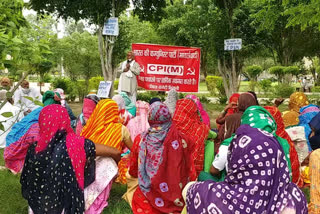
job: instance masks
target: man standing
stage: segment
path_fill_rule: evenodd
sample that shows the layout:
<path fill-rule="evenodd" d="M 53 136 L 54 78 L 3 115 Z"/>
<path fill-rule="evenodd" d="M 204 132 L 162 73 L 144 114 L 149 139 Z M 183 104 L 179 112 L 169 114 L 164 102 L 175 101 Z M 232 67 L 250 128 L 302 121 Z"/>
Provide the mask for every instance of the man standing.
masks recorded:
<path fill-rule="evenodd" d="M 42 101 L 42 97 L 38 89 L 32 88 L 29 87 L 29 83 L 27 80 L 23 80 L 20 87 L 14 94 L 14 105 L 22 108 L 24 113 L 24 115 L 26 115 L 40 106 L 37 105 L 32 101 L 24 97 L 30 97 L 34 100 Z"/>
<path fill-rule="evenodd" d="M 136 103 L 137 91 L 137 81 L 136 76 L 140 74 L 140 67 L 138 63 L 134 60 L 134 53 L 130 50 L 127 54 L 127 60 L 121 63 L 119 70 L 120 74 L 121 73 L 119 81 L 118 92 L 126 92 L 129 97 L 134 104 Z"/>

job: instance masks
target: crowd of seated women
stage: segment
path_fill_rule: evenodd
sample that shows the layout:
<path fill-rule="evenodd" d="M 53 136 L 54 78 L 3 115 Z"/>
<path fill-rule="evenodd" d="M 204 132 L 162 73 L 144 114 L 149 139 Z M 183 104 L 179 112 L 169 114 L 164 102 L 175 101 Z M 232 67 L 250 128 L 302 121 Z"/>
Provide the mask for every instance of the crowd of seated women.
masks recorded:
<path fill-rule="evenodd" d="M 320 174 L 320 110 L 318 106 L 310 104 L 303 93 L 297 92 L 291 95 L 288 110 L 282 113 L 278 109 L 279 102 L 272 106 L 260 106 L 256 94 L 252 92 L 233 94 L 225 108 L 216 119 L 216 125 L 196 95 L 189 95 L 179 100 L 176 90 L 170 90 L 164 103 L 158 98 L 153 98 L 149 103 L 142 101 L 133 104 L 124 92 L 109 99 L 100 99 L 95 95 L 89 95 L 84 99 L 82 112 L 72 127 L 68 108 L 55 101 L 55 93 L 49 95 L 53 98 L 52 103 L 33 111 L 14 126 L 8 135 L 4 154 L 6 167 L 14 173 L 21 173 L 22 196 L 29 202 L 29 213 L 101 213 L 106 206 L 113 183 L 118 182 L 127 185 L 127 192 L 122 196 L 129 204 L 134 213 L 260 213 L 320 213 Z M 300 187 L 310 187 L 310 199 L 309 205 Z"/>

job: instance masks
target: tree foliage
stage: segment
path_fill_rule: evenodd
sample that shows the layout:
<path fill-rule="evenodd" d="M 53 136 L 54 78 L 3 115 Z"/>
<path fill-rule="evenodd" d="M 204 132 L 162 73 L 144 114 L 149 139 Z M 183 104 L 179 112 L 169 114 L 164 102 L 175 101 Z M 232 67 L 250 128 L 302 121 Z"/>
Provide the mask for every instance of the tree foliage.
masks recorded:
<path fill-rule="evenodd" d="M 300 27 L 290 25 L 290 17 L 287 12 L 297 7 L 297 1 L 288 1 L 284 4 L 285 1 L 263 0 L 255 1 L 254 5 L 251 0 L 247 0 L 247 4 L 251 4 L 252 11 L 251 16 L 253 20 L 252 24 L 257 28 L 257 32 L 262 32 L 265 36 L 263 41 L 262 39 L 263 44 L 273 52 L 278 63 L 282 65 L 287 66 L 293 63 L 301 60 L 306 56 L 314 56 L 315 54 L 319 54 L 319 44 L 318 39 L 320 35 L 318 31 L 311 27 L 306 28 L 302 32 Z"/>
<path fill-rule="evenodd" d="M 7 55 L 14 57 L 18 54 L 20 50 L 20 46 L 22 41 L 16 37 L 19 35 L 19 30 L 28 24 L 23 16 L 22 11 L 24 5 L 23 0 L 2 0 L 0 3 L 0 69 L 10 66 L 11 62 Z"/>
<path fill-rule="evenodd" d="M 99 53 L 97 45 L 98 41 L 96 36 L 92 35 L 87 32 L 82 33 L 74 32 L 69 36 L 65 37 L 59 41 L 59 50 L 61 55 L 63 59 L 62 63 L 66 71 L 69 75 L 70 79 L 74 81 L 82 77 L 88 81 L 92 76 L 101 75 L 101 71 Z"/>
<path fill-rule="evenodd" d="M 263 70 L 261 66 L 255 65 L 251 65 L 253 66 L 249 66 L 246 68 L 246 72 L 250 78 L 252 80 L 256 81 L 258 76 L 263 72 Z"/>

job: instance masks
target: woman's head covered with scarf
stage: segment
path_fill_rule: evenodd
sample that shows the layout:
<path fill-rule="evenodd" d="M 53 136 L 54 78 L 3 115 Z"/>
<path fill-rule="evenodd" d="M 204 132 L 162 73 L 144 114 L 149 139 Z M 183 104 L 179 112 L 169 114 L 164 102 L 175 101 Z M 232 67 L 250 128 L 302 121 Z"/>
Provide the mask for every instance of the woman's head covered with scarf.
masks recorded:
<path fill-rule="evenodd" d="M 209 128 L 210 126 L 210 119 L 208 114 L 205 110 L 201 102 L 200 103 L 200 99 L 195 95 L 188 95 L 184 98 L 191 99 L 197 104 L 197 107 L 200 114 L 201 118 L 204 124 L 205 123 Z"/>
<path fill-rule="evenodd" d="M 239 93 L 235 93 L 231 95 L 229 99 L 229 104 L 232 103 L 234 104 L 232 105 L 238 105 L 238 102 L 240 95 Z M 227 112 L 227 116 L 237 112 L 237 109 L 233 108 L 229 108 Z"/>
<path fill-rule="evenodd" d="M 320 148 L 320 113 L 318 113 L 311 121 L 309 124 L 313 132 L 314 132 L 314 136 L 313 136 L 309 139 L 312 150 L 315 150 Z"/>
<path fill-rule="evenodd" d="M 300 109 L 299 124 L 297 125 L 302 126 L 303 126 L 305 131 L 305 137 L 306 137 L 309 150 L 310 153 L 312 150 L 309 140 L 310 135 L 312 131 L 310 126 L 309 124 L 312 120 L 320 111 L 319 107 L 315 105 L 311 104 L 306 106 L 305 106 Z"/>
<path fill-rule="evenodd" d="M 272 135 L 276 137 L 276 138 L 280 144 L 284 151 L 290 173 L 290 178 L 291 176 L 291 169 L 290 152 L 290 147 L 288 141 L 278 136 L 276 132 L 277 132 L 277 124 L 276 122 L 270 113 L 264 108 L 260 106 L 251 106 L 244 112 L 242 117 L 241 120 L 241 124 L 245 124 L 249 125 L 254 128 L 257 128 Z"/>
<path fill-rule="evenodd" d="M 66 107 L 66 103 L 65 98 L 64 90 L 60 88 L 56 88 L 55 90 L 54 88 L 54 92 L 59 94 L 61 99 L 60 102 L 63 107 Z"/>
<path fill-rule="evenodd" d="M 133 103 L 129 97 L 126 92 L 120 92 L 120 94 L 119 95 L 124 99 L 126 111 L 127 109 L 128 111 L 132 116 L 136 116 L 136 107 L 134 103 Z M 121 107 L 122 109 L 122 106 Z"/>
<path fill-rule="evenodd" d="M 42 104 L 43 102 L 44 106 L 47 106 L 53 104 L 61 104 L 61 97 L 59 93 L 57 92 L 49 91 L 49 90 L 45 92 L 42 97 Z"/>
<path fill-rule="evenodd" d="M 302 92 L 296 92 L 292 94 L 291 95 L 289 101 L 289 110 L 296 111 L 294 112 L 299 112 L 300 109 L 305 106 L 309 105 L 309 102 L 307 96 Z"/>
<path fill-rule="evenodd" d="M 153 208 L 162 213 L 180 213 L 184 205 L 181 192 L 183 187 L 188 183 L 190 170 L 192 164 L 192 160 L 191 156 L 192 144 L 187 138 L 178 131 L 172 122 L 171 115 L 167 106 L 160 102 L 154 102 L 150 107 L 148 119 L 150 126 L 149 130 L 142 135 L 139 151 L 139 162 L 138 172 L 139 188 L 144 196 L 148 199 L 148 204 L 151 204 Z M 136 211 L 135 208 L 143 209 L 146 205 L 140 198 L 134 199 L 133 202 L 133 210 Z M 174 170 L 175 176 L 167 176 L 168 170 L 170 171 L 170 169 Z"/>
<path fill-rule="evenodd" d="M 80 135 L 91 140 L 95 143 L 106 145 L 117 148 L 120 151 L 122 148 L 121 144 L 120 144 L 122 136 L 122 125 L 120 122 L 118 107 L 115 101 L 110 99 L 104 99 L 99 102 L 83 129 Z"/>
<path fill-rule="evenodd" d="M 86 124 L 88 119 L 89 119 L 95 108 L 100 99 L 100 98 L 95 95 L 88 95 L 84 98 L 83 103 L 82 113 L 79 115 L 78 119 L 79 118 L 77 122 L 76 131 L 76 132 L 79 136 L 81 132 L 84 125 L 85 126 Z"/>
<path fill-rule="evenodd" d="M 289 154 L 290 152 L 290 157 L 292 172 L 292 181 L 297 184 L 299 184 L 300 180 L 300 165 L 298 155 L 293 142 L 287 132 L 286 132 L 282 117 L 281 118 L 281 113 L 277 107 L 271 106 L 267 106 L 265 107 L 264 107 L 272 116 L 274 119 L 277 125 L 276 135 L 284 139 L 289 143 L 290 149 Z"/>
<path fill-rule="evenodd" d="M 169 109 L 169 110 L 172 116 L 174 114 L 176 106 L 176 103 L 179 98 L 177 91 L 173 88 L 168 92 L 168 95 L 165 101 L 164 100 L 164 104 L 166 104 Z"/>
<path fill-rule="evenodd" d="M 257 106 L 250 106 L 244 113 L 242 117 L 242 124 L 237 130 L 233 138 L 229 147 L 228 162 L 228 172 L 224 181 L 220 182 L 207 181 L 203 182 L 198 182 L 190 186 L 187 191 L 187 209 L 188 213 L 201 213 L 203 210 L 215 213 L 299 213 L 308 214 L 307 203 L 303 193 L 296 185 L 290 182 L 290 174 L 283 149 L 275 134 L 277 126 L 272 117 L 264 108 Z"/>
<path fill-rule="evenodd" d="M 257 105 L 257 102 L 254 96 L 250 93 L 246 92 L 247 93 L 243 93 L 239 96 L 238 103 L 238 112 L 233 114 L 226 117 L 225 124 L 226 131 L 223 139 L 226 139 L 231 137 L 233 133 L 237 130 L 241 123 L 241 117 L 243 113 L 248 107 Z"/>

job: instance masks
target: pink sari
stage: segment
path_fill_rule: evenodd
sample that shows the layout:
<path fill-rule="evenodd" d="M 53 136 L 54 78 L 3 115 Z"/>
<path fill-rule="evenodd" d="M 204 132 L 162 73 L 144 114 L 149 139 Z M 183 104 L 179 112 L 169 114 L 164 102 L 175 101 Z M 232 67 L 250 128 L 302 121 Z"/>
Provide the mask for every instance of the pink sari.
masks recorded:
<path fill-rule="evenodd" d="M 149 125 L 148 118 L 148 114 L 150 107 L 150 106 L 147 102 L 141 101 L 137 101 L 136 105 L 137 109 L 137 116 L 129 121 L 127 127 L 130 133 L 132 141 L 134 141 L 135 137 L 142 133 L 143 132 L 147 131 L 150 126 Z"/>
<path fill-rule="evenodd" d="M 195 95 L 187 95 L 186 98 L 191 99 L 197 104 L 198 111 L 200 112 L 201 116 L 202 122 L 208 126 L 210 129 L 210 119 L 208 114 L 203 107 L 202 103 L 201 103 L 199 98 Z"/>

